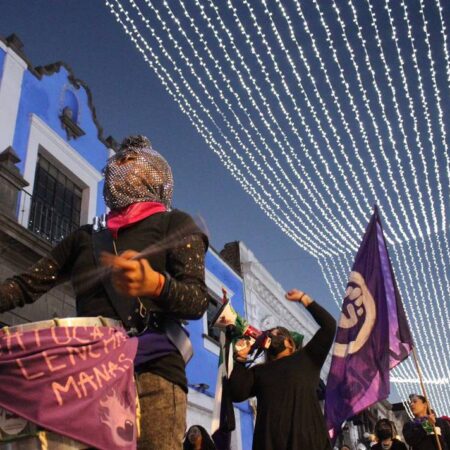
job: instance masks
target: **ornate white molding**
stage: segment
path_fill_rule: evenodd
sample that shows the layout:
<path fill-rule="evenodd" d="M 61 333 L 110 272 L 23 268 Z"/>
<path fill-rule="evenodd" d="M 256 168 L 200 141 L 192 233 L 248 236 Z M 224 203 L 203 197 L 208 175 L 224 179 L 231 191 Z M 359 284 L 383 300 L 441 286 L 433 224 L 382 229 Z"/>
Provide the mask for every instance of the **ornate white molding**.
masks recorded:
<path fill-rule="evenodd" d="M 289 329 L 304 334 L 306 343 L 313 336 L 318 328 L 318 326 L 306 310 L 297 304 L 286 301 L 284 298 L 285 293 L 282 287 L 272 276 L 256 258 L 252 252 L 240 241 L 239 248 L 241 261 L 242 275 L 244 280 L 245 298 L 247 318 L 251 324 L 257 328 L 264 329 L 271 328 L 276 325 L 284 326 Z M 329 354 L 320 375 L 325 379 L 328 373 L 331 361 L 331 357 Z"/>
<path fill-rule="evenodd" d="M 84 158 L 40 118 L 36 114 L 31 114 L 30 121 L 30 130 L 25 160 L 23 177 L 30 183 L 26 189 L 32 196 L 37 162 L 39 152 L 41 152 L 60 170 L 79 186 L 83 189 L 82 195 L 81 214 L 80 223 L 90 223 L 92 219 L 96 214 L 98 182 L 102 179 L 102 174 Z M 24 211 L 21 221 L 22 225 L 27 226 L 30 205 L 25 203 L 29 199 L 23 198 L 23 203 L 20 209 Z"/>

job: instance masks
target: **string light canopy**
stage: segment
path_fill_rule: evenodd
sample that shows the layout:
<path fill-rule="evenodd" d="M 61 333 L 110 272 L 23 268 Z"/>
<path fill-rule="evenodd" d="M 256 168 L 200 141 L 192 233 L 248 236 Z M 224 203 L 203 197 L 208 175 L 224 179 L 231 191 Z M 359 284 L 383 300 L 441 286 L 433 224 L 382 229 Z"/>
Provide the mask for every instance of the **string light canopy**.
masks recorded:
<path fill-rule="evenodd" d="M 149 0 L 104 0 L 107 6 L 121 27 L 170 95 L 229 172 L 258 205 L 297 245 L 317 259 L 336 303 L 340 304 L 354 256 L 375 203 L 381 211 L 393 264 L 425 376 L 425 384 L 434 409 L 441 414 L 450 410 L 450 318 L 448 307 L 450 296 L 450 261 L 448 200 L 450 196 L 450 159 L 447 127 L 450 115 L 450 65 L 448 29 L 450 18 L 450 6 L 442 0 L 344 0 L 222 0 L 186 0 L 153 2 Z M 408 360 L 394 369 L 392 380 L 403 399 L 420 390 L 413 362 Z"/>

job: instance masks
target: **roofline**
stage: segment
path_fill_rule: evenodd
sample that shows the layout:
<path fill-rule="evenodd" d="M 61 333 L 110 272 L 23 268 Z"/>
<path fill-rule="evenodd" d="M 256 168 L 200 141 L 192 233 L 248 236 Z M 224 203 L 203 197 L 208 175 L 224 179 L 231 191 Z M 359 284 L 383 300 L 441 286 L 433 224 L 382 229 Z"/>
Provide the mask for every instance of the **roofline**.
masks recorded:
<path fill-rule="evenodd" d="M 103 129 L 98 120 L 95 107 L 93 101 L 93 95 L 88 85 L 82 80 L 76 77 L 74 71 L 68 64 L 63 61 L 59 61 L 42 66 L 33 67 L 31 62 L 22 49 L 23 45 L 19 37 L 14 34 L 12 34 L 6 38 L 0 35 L 0 41 L 4 43 L 7 47 L 14 51 L 27 65 L 28 69 L 36 78 L 40 80 L 45 76 L 50 76 L 59 72 L 63 67 L 68 73 L 68 81 L 77 89 L 84 88 L 87 94 L 88 100 L 88 106 L 92 114 L 92 119 L 97 129 L 97 138 L 108 148 L 115 150 L 117 150 L 117 144 L 115 140 L 112 136 L 104 137 L 103 133 Z"/>

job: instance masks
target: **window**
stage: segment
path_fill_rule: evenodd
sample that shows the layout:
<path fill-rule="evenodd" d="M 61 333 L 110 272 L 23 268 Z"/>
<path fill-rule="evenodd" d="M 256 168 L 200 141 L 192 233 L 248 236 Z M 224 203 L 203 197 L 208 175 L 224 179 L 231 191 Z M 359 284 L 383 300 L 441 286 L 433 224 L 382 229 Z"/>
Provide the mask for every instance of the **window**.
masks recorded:
<path fill-rule="evenodd" d="M 58 242 L 77 228 L 80 224 L 80 219 L 82 195 L 82 189 L 76 185 L 66 176 L 41 155 L 39 154 L 34 183 L 33 195 L 29 219 L 28 228 L 32 231 L 53 243 Z"/>
<path fill-rule="evenodd" d="M 207 312 L 207 336 L 217 342 L 219 342 L 220 331 L 218 328 L 212 327 L 212 320 L 215 318 L 216 314 L 222 305 L 221 299 L 215 294 L 209 290 L 208 291 L 209 302 Z"/>

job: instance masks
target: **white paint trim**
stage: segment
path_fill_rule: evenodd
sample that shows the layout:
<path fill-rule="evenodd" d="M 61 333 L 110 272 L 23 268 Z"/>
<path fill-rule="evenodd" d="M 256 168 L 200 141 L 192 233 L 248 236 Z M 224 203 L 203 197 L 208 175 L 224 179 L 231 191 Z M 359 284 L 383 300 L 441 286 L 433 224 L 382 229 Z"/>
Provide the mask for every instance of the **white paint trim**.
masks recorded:
<path fill-rule="evenodd" d="M 208 413 L 212 413 L 214 406 L 214 399 L 207 395 L 197 391 L 191 388 L 188 388 L 188 405 L 194 405 L 199 408 Z"/>
<path fill-rule="evenodd" d="M 189 388 L 188 395 L 188 413 L 187 422 L 188 428 L 195 424 L 191 422 L 189 412 L 203 416 L 204 420 L 203 425 L 207 422 L 211 423 L 214 405 L 214 399 L 206 395 Z M 236 429 L 232 432 L 231 445 L 231 450 L 243 450 L 242 442 L 241 413 L 238 408 L 234 407 L 234 411 L 236 420 Z M 211 433 L 211 426 L 206 427 L 206 429 Z"/>
<path fill-rule="evenodd" d="M 220 356 L 220 347 L 218 343 L 213 342 L 209 339 L 205 337 L 203 337 L 203 345 L 206 350 L 212 353 L 217 356 Z"/>
<path fill-rule="evenodd" d="M 80 224 L 90 223 L 96 213 L 97 191 L 99 182 L 102 178 L 101 173 L 87 161 L 72 147 L 44 122 L 44 121 L 32 113 L 30 121 L 30 130 L 24 166 L 24 171 L 23 175 L 29 185 L 26 191 L 32 195 L 33 192 L 37 161 L 39 152 L 51 160 L 52 163 L 82 189 L 82 198 Z M 29 200 L 24 198 L 20 209 L 23 213 L 19 220 L 24 227 L 27 227 L 30 209 Z"/>
<path fill-rule="evenodd" d="M 21 95 L 23 78 L 27 65 L 11 48 L 7 47 L 3 44 L 2 49 L 6 52 L 2 70 L 0 74 L 0 152 L 4 150 L 9 146 L 12 146 L 16 127 L 16 123 Z"/>
<path fill-rule="evenodd" d="M 220 280 L 210 271 L 207 268 L 205 271 L 205 282 L 208 288 L 215 294 L 220 298 L 222 298 L 222 288 L 226 288 L 228 298 L 231 300 L 235 294 L 233 291 Z"/>
<path fill-rule="evenodd" d="M 220 298 L 222 297 L 222 288 L 226 288 L 228 297 L 231 300 L 235 294 L 234 292 L 230 290 L 228 286 L 225 286 L 223 282 L 216 277 L 212 272 L 205 268 L 205 282 L 208 288 L 209 289 Z M 204 348 L 217 356 L 221 355 L 220 354 L 220 348 L 219 344 L 215 344 L 208 339 L 203 336 L 203 344 Z M 207 315 L 205 313 L 202 320 L 203 328 L 203 333 L 207 335 L 208 333 Z"/>
<path fill-rule="evenodd" d="M 240 410 L 235 407 L 234 406 L 234 411 L 236 422 L 236 427 L 232 434 L 231 450 L 243 450 L 242 441 L 241 420 L 241 414 Z"/>

